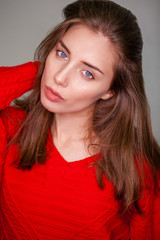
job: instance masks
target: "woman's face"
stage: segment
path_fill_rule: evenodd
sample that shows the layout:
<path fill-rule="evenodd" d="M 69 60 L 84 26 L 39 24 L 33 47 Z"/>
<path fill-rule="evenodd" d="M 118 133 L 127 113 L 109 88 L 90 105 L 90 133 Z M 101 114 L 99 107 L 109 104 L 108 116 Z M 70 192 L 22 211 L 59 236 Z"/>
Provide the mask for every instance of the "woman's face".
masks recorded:
<path fill-rule="evenodd" d="M 48 110 L 55 113 L 69 113 L 86 112 L 93 107 L 98 99 L 107 99 L 111 97 L 113 93 L 109 90 L 113 75 L 113 68 L 115 61 L 115 54 L 114 49 L 110 41 L 100 33 L 95 33 L 85 25 L 80 24 L 74 25 L 68 30 L 55 47 L 51 51 L 46 60 L 45 66 L 41 82 L 41 104 Z"/>

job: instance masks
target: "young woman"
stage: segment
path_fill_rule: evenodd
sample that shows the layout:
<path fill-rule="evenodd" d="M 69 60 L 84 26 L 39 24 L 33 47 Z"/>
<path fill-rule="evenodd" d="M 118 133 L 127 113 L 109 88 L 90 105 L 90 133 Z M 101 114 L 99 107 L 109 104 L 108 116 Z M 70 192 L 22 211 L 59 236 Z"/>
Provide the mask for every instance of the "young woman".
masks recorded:
<path fill-rule="evenodd" d="M 158 223 L 160 219 L 159 200 L 159 185 L 160 149 L 153 136 L 151 127 L 149 110 L 144 89 L 142 70 L 142 37 L 135 16 L 128 10 L 110 1 L 92 1 L 86 0 L 74 2 L 65 7 L 64 12 L 65 20 L 54 29 L 42 42 L 36 51 L 35 63 L 28 63 L 14 67 L 2 67 L 0 71 L 0 169 L 0 239 L 10 240 L 14 239 L 64 239 L 69 240 L 92 239 L 101 240 L 105 239 L 140 240 L 160 239 L 160 234 Z M 30 95 L 23 100 L 16 100 L 14 107 L 8 107 L 11 101 L 31 89 L 33 89 Z"/>

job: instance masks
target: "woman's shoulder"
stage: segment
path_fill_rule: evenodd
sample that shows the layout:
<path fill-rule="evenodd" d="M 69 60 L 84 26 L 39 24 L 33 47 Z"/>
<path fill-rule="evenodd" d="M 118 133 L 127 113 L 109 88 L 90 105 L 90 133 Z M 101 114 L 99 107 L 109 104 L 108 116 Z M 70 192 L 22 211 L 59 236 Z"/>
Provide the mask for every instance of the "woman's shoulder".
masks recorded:
<path fill-rule="evenodd" d="M 18 107 L 14 106 L 10 106 L 1 111 L 1 118 L 5 121 L 3 122 L 8 121 L 12 121 L 14 120 L 16 122 L 25 117 L 27 113 L 25 111 Z"/>
<path fill-rule="evenodd" d="M 21 125 L 26 117 L 27 115 L 27 113 L 23 110 L 19 108 L 14 106 L 10 106 L 0 112 L 0 117 L 2 121 L 6 131 L 9 138 L 12 138 L 18 130 Z"/>

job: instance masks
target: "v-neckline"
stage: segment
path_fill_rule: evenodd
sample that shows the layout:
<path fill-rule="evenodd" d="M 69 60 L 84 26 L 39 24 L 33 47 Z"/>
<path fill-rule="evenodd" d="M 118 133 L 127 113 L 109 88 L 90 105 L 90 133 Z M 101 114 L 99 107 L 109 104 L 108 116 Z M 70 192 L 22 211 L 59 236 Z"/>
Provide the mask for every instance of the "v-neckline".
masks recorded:
<path fill-rule="evenodd" d="M 54 143 L 52 138 L 51 131 L 49 131 L 49 137 L 48 135 L 49 140 L 48 138 L 50 144 L 49 144 L 51 148 L 51 155 L 54 154 L 56 155 L 58 159 L 62 161 L 66 164 L 72 165 L 73 164 L 87 164 L 95 161 L 99 159 L 100 159 L 101 155 L 101 153 L 98 153 L 85 158 L 73 161 L 70 161 L 72 162 L 66 160 L 59 151 L 55 144 Z"/>

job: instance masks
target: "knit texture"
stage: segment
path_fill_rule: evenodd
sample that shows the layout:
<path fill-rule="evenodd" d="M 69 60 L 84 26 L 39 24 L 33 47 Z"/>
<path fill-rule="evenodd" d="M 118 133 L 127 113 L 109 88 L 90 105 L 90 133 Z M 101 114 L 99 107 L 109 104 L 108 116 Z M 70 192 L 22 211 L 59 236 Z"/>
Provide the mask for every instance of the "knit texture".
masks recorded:
<path fill-rule="evenodd" d="M 160 218 L 159 201 L 160 197 L 154 195 L 152 188 L 146 188 L 140 200 L 140 204 L 144 213 L 142 217 L 134 211 L 123 215 L 119 213 L 119 202 L 115 200 L 113 186 L 104 175 L 103 176 L 105 187 L 102 191 L 98 186 L 95 174 L 95 167 L 89 167 L 89 163 L 93 162 L 99 158 L 100 154 L 95 155 L 87 158 L 72 162 L 67 162 L 61 155 L 56 147 L 53 143 L 50 131 L 48 133 L 47 146 L 47 151 L 49 155 L 44 165 L 37 164 L 30 170 L 21 171 L 11 164 L 18 158 L 18 149 L 16 144 L 12 145 L 8 150 L 7 144 L 13 137 L 26 117 L 26 113 L 21 110 L 14 107 L 9 107 L 10 102 L 32 88 L 37 69 L 37 65 L 31 62 L 15 67 L 4 67 L 0 68 L 0 168 L 0 240 L 85 240 L 127 240 L 131 239 L 136 240 L 156 240 L 160 239 L 160 233 L 158 225 Z"/>

